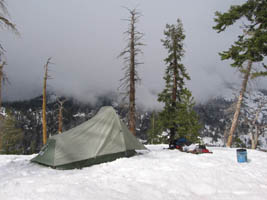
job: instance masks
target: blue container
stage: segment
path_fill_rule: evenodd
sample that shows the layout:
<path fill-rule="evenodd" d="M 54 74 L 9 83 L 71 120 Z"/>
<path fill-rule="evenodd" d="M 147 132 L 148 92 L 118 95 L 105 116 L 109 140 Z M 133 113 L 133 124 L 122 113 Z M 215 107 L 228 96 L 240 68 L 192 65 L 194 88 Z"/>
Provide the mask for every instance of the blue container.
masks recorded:
<path fill-rule="evenodd" d="M 247 150 L 245 149 L 238 149 L 236 150 L 237 154 L 237 160 L 240 164 L 241 163 L 247 162 Z"/>

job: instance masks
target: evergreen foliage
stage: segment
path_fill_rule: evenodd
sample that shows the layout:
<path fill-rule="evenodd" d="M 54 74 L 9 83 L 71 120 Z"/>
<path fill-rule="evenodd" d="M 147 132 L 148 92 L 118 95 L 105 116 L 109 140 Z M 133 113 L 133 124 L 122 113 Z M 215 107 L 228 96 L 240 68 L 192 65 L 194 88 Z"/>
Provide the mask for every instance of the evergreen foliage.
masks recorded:
<path fill-rule="evenodd" d="M 202 126 L 199 122 L 199 118 L 195 111 L 194 110 L 195 102 L 190 91 L 186 89 L 186 91 L 181 97 L 181 103 L 179 104 L 179 108 L 177 118 L 177 124 L 179 124 L 178 129 L 179 136 L 187 138 L 189 141 L 196 142 L 198 141 L 199 133 L 200 130 Z"/>
<path fill-rule="evenodd" d="M 183 55 L 184 57 L 183 41 L 185 38 L 182 22 L 179 18 L 176 25 L 172 25 L 166 24 L 166 30 L 164 31 L 165 39 L 161 40 L 164 46 L 168 51 L 168 55 L 165 61 L 167 66 L 164 77 L 165 83 L 165 88 L 158 96 L 158 101 L 164 103 L 164 107 L 163 111 L 159 113 L 159 121 L 158 123 L 162 126 L 162 130 L 169 133 L 169 142 L 171 143 L 175 137 L 180 136 L 185 136 L 190 140 L 194 140 L 197 138 L 198 132 L 200 128 L 198 121 L 197 116 L 193 110 L 194 102 L 191 92 L 185 87 L 185 81 L 190 79 L 185 67 L 181 62 Z"/>
<path fill-rule="evenodd" d="M 22 147 L 21 143 L 23 135 L 23 133 L 21 129 L 17 127 L 16 126 L 16 122 L 14 117 L 10 115 L 10 112 L 6 117 L 0 116 L 0 153 L 3 154 L 21 154 L 23 150 Z"/>
<path fill-rule="evenodd" d="M 267 0 L 248 0 L 245 4 L 239 5 L 231 6 L 228 12 L 223 13 L 217 12 L 215 13 L 216 17 L 215 19 L 216 24 L 213 28 L 219 33 L 223 31 L 228 27 L 232 25 L 241 19 L 245 19 L 242 26 L 243 30 L 243 34 L 238 36 L 238 40 L 226 51 L 221 52 L 220 55 L 222 60 L 229 59 L 233 60 L 232 66 L 242 68 L 244 63 L 249 60 L 253 62 L 262 62 L 263 68 L 259 71 L 252 74 L 253 77 L 260 76 L 267 76 L 267 66 L 263 62 L 264 58 L 267 54 Z"/>
<path fill-rule="evenodd" d="M 159 117 L 158 113 L 154 112 L 153 111 L 150 122 L 150 126 L 147 132 L 148 138 L 148 143 L 151 144 L 159 144 L 166 143 L 168 142 L 168 138 L 164 131 L 163 130 Z"/>

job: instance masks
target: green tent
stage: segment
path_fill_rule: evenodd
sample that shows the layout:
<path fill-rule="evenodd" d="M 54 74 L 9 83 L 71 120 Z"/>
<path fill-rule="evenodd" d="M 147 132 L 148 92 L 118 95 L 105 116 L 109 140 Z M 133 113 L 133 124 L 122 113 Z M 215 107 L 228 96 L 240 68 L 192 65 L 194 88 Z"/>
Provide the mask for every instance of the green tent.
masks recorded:
<path fill-rule="evenodd" d="M 119 118 L 115 111 L 112 107 L 102 107 L 98 113 L 91 119 L 74 128 L 71 129 L 61 134 L 56 135 L 49 138 L 46 145 L 42 149 L 38 155 L 31 160 L 31 161 L 56 168 L 65 169 L 81 168 L 85 166 L 111 161 L 121 157 L 127 157 L 135 155 L 135 150 L 144 150 L 146 149 L 132 134 L 125 125 Z"/>

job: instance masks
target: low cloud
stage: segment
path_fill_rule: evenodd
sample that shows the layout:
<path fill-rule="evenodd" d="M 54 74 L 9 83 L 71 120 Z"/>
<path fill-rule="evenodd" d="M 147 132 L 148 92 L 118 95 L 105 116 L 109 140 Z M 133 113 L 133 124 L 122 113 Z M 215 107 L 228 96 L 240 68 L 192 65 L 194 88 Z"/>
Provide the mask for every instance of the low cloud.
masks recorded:
<path fill-rule="evenodd" d="M 27 99 L 41 94 L 43 81 L 43 67 L 48 57 L 52 57 L 55 64 L 51 66 L 51 75 L 53 79 L 48 82 L 49 88 L 59 94 L 75 97 L 82 101 L 96 102 L 96 97 L 111 91 L 117 93 L 119 81 L 123 76 L 122 67 L 122 60 L 116 58 L 125 46 L 123 33 L 127 28 L 127 22 L 120 20 L 128 16 L 127 11 L 120 6 L 134 7 L 138 5 L 143 14 L 137 29 L 146 34 L 143 41 L 146 45 L 143 50 L 145 54 L 139 58 L 145 63 L 138 68 L 142 80 L 141 85 L 137 87 L 137 104 L 149 109 L 162 108 L 161 104 L 157 102 L 157 95 L 165 87 L 163 78 L 165 67 L 164 59 L 167 53 L 159 40 L 164 38 L 163 33 L 166 23 L 175 23 L 177 18 L 181 18 L 184 26 L 186 36 L 185 43 L 185 57 L 182 61 L 190 74 L 192 80 L 187 83 L 197 102 L 201 102 L 222 93 L 227 84 L 239 84 L 240 78 L 233 68 L 229 67 L 230 63 L 221 61 L 218 52 L 227 49 L 236 38 L 239 31 L 239 27 L 232 28 L 224 33 L 218 34 L 211 28 L 214 24 L 214 11 L 226 11 L 233 2 L 208 0 L 204 2 L 199 2 L 194 0 L 172 1 L 167 2 L 148 0 L 144 1 L 140 0 L 136 1 L 131 0 L 97 1 L 92 2 L 79 0 L 66 3 L 62 0 L 55 1 L 51 0 L 41 1 L 29 0 L 25 2 L 17 0 L 9 3 L 8 7 L 14 21 L 22 35 L 18 38 L 8 32 L 1 33 L 1 43 L 5 47 L 8 64 L 6 71 L 12 84 L 5 86 L 4 95 L 5 100 L 16 100 Z M 236 4 L 244 2 L 244 0 L 236 0 Z"/>

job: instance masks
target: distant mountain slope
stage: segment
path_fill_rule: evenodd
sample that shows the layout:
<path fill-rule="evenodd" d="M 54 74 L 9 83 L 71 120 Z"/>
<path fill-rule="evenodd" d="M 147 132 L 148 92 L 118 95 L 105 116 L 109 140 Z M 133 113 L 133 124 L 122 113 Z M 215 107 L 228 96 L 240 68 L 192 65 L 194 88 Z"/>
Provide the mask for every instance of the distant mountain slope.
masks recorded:
<path fill-rule="evenodd" d="M 226 96 L 228 97 L 217 97 L 208 101 L 204 104 L 200 104 L 196 106 L 196 110 L 204 127 L 201 134 L 205 142 L 211 145 L 219 146 L 223 146 L 225 144 L 229 130 L 231 125 L 231 121 L 234 113 L 234 105 L 235 101 L 233 97 Z M 267 124 L 267 90 L 261 90 L 259 91 L 255 91 L 245 95 L 244 98 L 240 116 L 239 119 L 239 125 L 235 132 L 235 145 L 238 146 L 250 147 L 251 144 L 249 135 L 252 127 L 249 123 L 249 119 L 251 122 L 255 117 L 255 113 L 259 106 L 263 101 L 263 105 L 260 112 L 259 116 L 260 116 L 256 123 Z M 267 149 L 267 128 L 262 130 L 263 134 L 259 137 L 259 147 Z"/>
<path fill-rule="evenodd" d="M 204 103 L 196 105 L 195 109 L 199 115 L 203 128 L 201 131 L 201 136 L 205 143 L 215 146 L 224 146 L 228 131 L 230 127 L 233 114 L 233 110 L 231 107 L 235 100 L 231 97 L 217 97 Z M 18 147 L 19 149 L 23 149 L 21 153 L 28 154 L 39 152 L 42 145 L 42 127 L 41 116 L 42 96 L 27 101 L 9 102 L 4 104 L 6 109 L 16 120 L 15 127 L 23 129 L 23 134 L 22 141 Z M 125 109 L 119 106 L 115 95 L 110 94 L 97 97 L 97 103 L 93 105 L 89 103 L 81 102 L 75 99 L 69 98 L 64 105 L 64 111 L 63 130 L 67 130 L 89 119 L 96 114 L 100 107 L 108 105 L 113 106 L 124 121 L 127 122 Z M 250 128 L 246 119 L 247 118 L 253 119 L 253 112 L 257 107 L 258 103 L 263 99 L 267 99 L 267 91 L 261 90 L 263 91 L 257 91 L 245 96 L 244 103 L 240 118 L 240 123 L 235 134 L 235 146 L 239 146 L 250 147 L 250 140 L 249 136 Z M 57 102 L 54 95 L 48 95 L 47 116 L 47 122 L 48 132 L 50 135 L 57 134 L 57 118 L 58 114 L 57 107 Z M 142 141 L 146 143 L 147 139 L 146 133 L 149 128 L 152 113 L 139 108 L 137 110 L 137 135 Z M 265 104 L 260 114 L 260 118 L 257 123 L 267 124 L 267 104 Z M 259 139 L 259 147 L 262 148 L 267 149 L 267 129 L 265 129 L 263 134 Z"/>
<path fill-rule="evenodd" d="M 42 114 L 42 96 L 26 101 L 8 102 L 4 104 L 6 110 L 17 120 L 15 125 L 23 130 L 22 153 L 26 154 L 37 153 L 40 149 L 42 145 L 42 120 L 41 122 Z M 75 99 L 70 98 L 64 103 L 63 120 L 63 131 L 67 130 L 80 124 L 94 116 L 102 106 L 113 106 L 124 121 L 126 121 L 126 113 L 124 109 L 118 105 L 115 99 L 115 96 L 111 94 L 107 94 L 106 96 L 99 96 L 97 99 L 97 103 L 93 105 L 89 103 L 81 102 Z M 52 94 L 48 95 L 47 114 L 47 131 L 49 135 L 57 134 L 58 128 L 58 104 L 56 100 L 55 96 Z M 149 124 L 149 116 L 147 113 L 137 110 L 137 136 L 143 140 L 146 140 L 146 135 L 144 134 L 148 128 L 147 124 Z"/>

